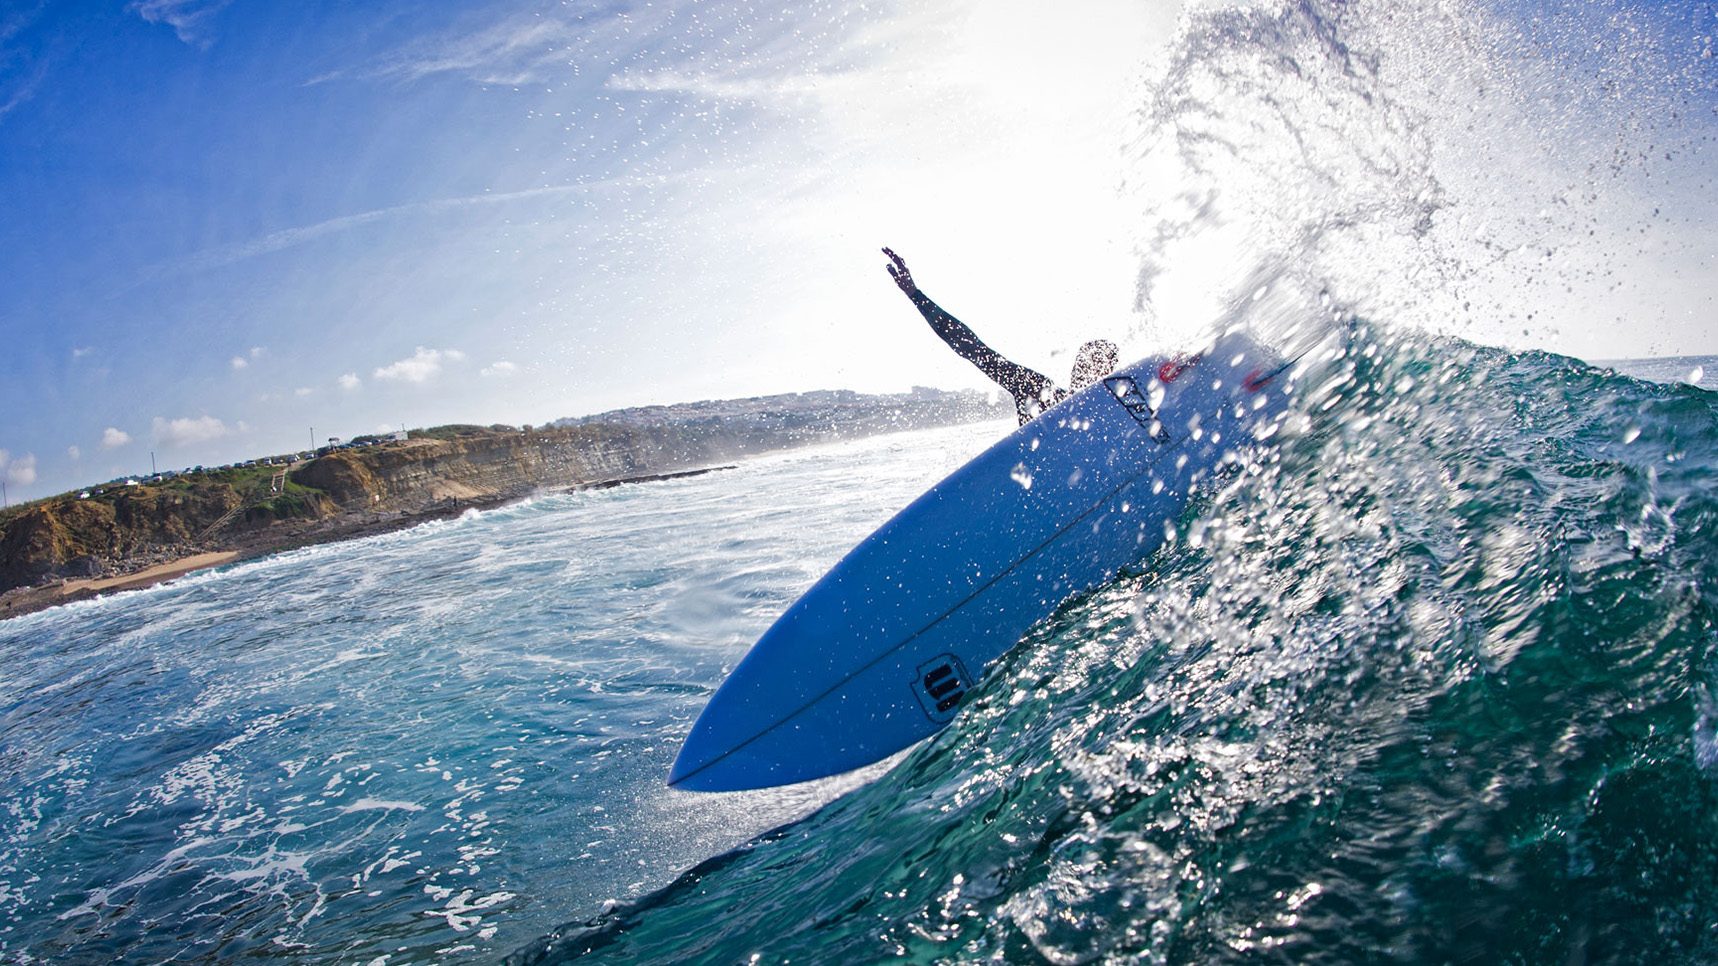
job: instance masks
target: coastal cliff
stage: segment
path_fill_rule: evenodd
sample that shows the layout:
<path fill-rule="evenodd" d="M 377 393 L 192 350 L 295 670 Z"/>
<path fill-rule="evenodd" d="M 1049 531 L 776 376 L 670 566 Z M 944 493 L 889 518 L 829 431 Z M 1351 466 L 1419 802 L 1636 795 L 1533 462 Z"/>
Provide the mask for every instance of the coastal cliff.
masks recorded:
<path fill-rule="evenodd" d="M 413 511 L 437 504 L 529 493 L 539 489 L 675 471 L 716 460 L 783 445 L 782 441 L 752 440 L 753 446 L 718 447 L 688 437 L 683 429 L 665 427 L 649 430 L 623 426 L 597 425 L 565 429 L 522 430 L 464 429 L 449 438 L 416 438 L 383 446 L 337 451 L 307 463 L 291 475 L 296 484 L 321 492 L 340 511 Z"/>
<path fill-rule="evenodd" d="M 202 554 L 221 552 L 247 556 L 385 530 L 550 490 L 612 483 L 697 470 L 769 450 L 902 430 L 994 418 L 1006 412 L 984 394 L 923 390 L 886 396 L 825 392 L 622 410 L 536 428 L 453 426 L 411 432 L 409 438 L 329 451 L 287 467 L 257 466 L 189 474 L 165 480 L 130 481 L 29 503 L 0 516 L 0 593 L 14 599 L 29 588 L 84 579 L 114 577 Z M 0 616 L 36 608 L 13 599 Z"/>

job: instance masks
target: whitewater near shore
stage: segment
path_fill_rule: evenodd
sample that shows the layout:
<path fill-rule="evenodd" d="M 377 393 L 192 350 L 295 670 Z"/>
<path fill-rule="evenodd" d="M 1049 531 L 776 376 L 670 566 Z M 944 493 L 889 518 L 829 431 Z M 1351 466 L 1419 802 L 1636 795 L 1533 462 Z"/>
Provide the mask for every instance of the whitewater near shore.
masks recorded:
<path fill-rule="evenodd" d="M 133 480 L 34 502 L 0 515 L 0 619 L 115 590 L 143 586 L 211 564 L 396 530 L 554 491 L 655 481 L 724 468 L 731 459 L 815 443 L 991 418 L 1003 412 L 995 396 L 920 388 L 905 394 L 875 395 L 828 391 L 619 410 L 539 428 L 446 426 L 358 448 L 337 448 L 305 460 L 191 473 L 140 482 Z"/>
<path fill-rule="evenodd" d="M 570 911 L 642 894 L 687 865 L 809 811 L 849 783 L 703 802 L 662 786 L 674 745 L 738 648 L 828 562 L 932 480 L 1007 427 L 989 422 L 762 457 L 724 473 L 545 496 L 399 531 L 254 559 L 131 593 L 78 602 L 0 623 L 0 654 L 8 661 L 0 739 L 8 749 L 0 807 L 19 819 L 0 846 L 0 950 L 6 958 L 139 959 L 270 954 L 291 958 L 422 958 L 443 949 L 487 959 L 540 935 Z"/>

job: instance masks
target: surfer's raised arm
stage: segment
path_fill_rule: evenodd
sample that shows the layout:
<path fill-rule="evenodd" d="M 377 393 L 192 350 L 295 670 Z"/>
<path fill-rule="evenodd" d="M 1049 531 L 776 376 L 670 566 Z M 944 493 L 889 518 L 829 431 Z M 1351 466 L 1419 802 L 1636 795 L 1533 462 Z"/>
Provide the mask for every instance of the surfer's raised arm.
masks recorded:
<path fill-rule="evenodd" d="M 935 333 L 959 355 L 966 359 L 1013 396 L 1021 425 L 1065 395 L 1049 378 L 1038 372 L 1005 359 L 981 341 L 969 327 L 940 307 L 919 289 L 902 257 L 885 247 L 881 250 L 892 262 L 886 267 L 891 277 L 919 310 Z"/>

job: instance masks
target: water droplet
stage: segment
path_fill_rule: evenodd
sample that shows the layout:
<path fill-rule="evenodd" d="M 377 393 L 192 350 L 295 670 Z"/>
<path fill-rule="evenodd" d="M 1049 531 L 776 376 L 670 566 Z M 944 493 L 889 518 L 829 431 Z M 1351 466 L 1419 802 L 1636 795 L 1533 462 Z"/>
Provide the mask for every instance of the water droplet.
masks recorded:
<path fill-rule="evenodd" d="M 1024 463 L 1020 463 L 1015 466 L 1011 472 L 1011 479 L 1018 484 L 1025 490 L 1030 490 L 1033 480 L 1032 475 Z"/>
<path fill-rule="evenodd" d="M 1694 728 L 1695 763 L 1708 772 L 1718 765 L 1718 703 L 1714 702 L 1711 692 L 1705 687 L 1698 689 L 1696 696 L 1697 716 Z"/>
<path fill-rule="evenodd" d="M 1703 365 L 1696 365 L 1689 373 L 1685 381 L 1691 385 L 1698 385 L 1703 379 L 1705 374 Z"/>
<path fill-rule="evenodd" d="M 1637 426 L 1631 426 L 1625 432 L 1622 438 L 1622 443 L 1626 445 L 1631 444 L 1637 440 L 1641 434 L 1641 429 Z"/>

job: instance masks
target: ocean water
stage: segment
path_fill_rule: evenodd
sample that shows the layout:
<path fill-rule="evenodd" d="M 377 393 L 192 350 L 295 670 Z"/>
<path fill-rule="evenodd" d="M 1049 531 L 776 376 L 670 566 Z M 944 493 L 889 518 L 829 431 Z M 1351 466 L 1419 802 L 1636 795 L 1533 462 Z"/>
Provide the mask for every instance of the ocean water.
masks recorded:
<path fill-rule="evenodd" d="M 759 793 L 708 796 L 665 789 L 665 771 L 700 706 L 775 613 L 892 510 L 1008 428 L 989 424 L 892 436 L 770 457 L 699 478 L 556 496 L 385 536 L 297 552 L 1 623 L 0 954 L 10 961 L 567 961 L 1096 961 L 1328 960 L 1711 961 L 1718 951 L 1718 392 L 1643 381 L 1551 354 L 1518 354 L 1355 324 L 1335 334 L 1300 379 L 1294 430 L 1199 498 L 1145 569 L 1064 607 L 992 668 L 952 727 L 897 759 L 847 779 Z"/>
<path fill-rule="evenodd" d="M 1654 4 L 1246 2 L 1163 5 L 1173 35 L 1147 61 L 1132 132 L 1119 132 L 1139 256 L 1134 341 L 1184 346 L 1227 324 L 1307 356 L 1289 432 L 1198 498 L 1140 572 L 1067 604 L 995 665 L 946 732 L 866 772 L 804 787 L 712 797 L 665 789 L 667 765 L 704 702 L 757 635 L 856 540 L 1008 427 L 994 424 L 895 436 L 770 457 L 698 478 L 554 497 L 367 540 L 301 551 L 0 624 L 0 961 L 595 962 L 1718 962 L 1718 368 L 1711 356 L 1588 365 L 1559 355 L 1491 347 L 1558 344 L 1570 333 L 1625 333 L 1616 356 L 1712 350 L 1687 336 L 1710 331 L 1711 57 Z"/>
<path fill-rule="evenodd" d="M 995 666 L 952 726 L 879 777 L 796 823 L 690 869 L 667 889 L 565 926 L 522 952 L 518 960 L 846 962 L 1332 961 L 1709 962 L 1718 957 L 1718 485 L 1718 392 L 1635 380 L 1552 355 L 1507 353 L 1446 340 L 1378 335 L 1358 328 L 1335 361 L 1311 371 L 1301 387 L 1302 428 L 1198 505 L 1144 576 L 1124 579 L 1062 609 Z"/>
<path fill-rule="evenodd" d="M 389 535 L 303 550 L 0 623 L 0 960 L 25 962 L 286 959 L 407 962 L 452 957 L 492 960 L 566 920 L 669 883 L 684 868 L 814 809 L 857 779 L 751 794 L 703 798 L 663 786 L 677 745 L 715 686 L 768 622 L 852 543 L 1007 427 L 988 424 L 888 437 L 763 459 L 697 478 L 554 496 Z"/>
<path fill-rule="evenodd" d="M 1621 373 L 1650 381 L 1670 383 L 1683 383 L 1710 390 L 1718 388 L 1718 356 L 1684 356 L 1621 360 L 1601 363 Z"/>

